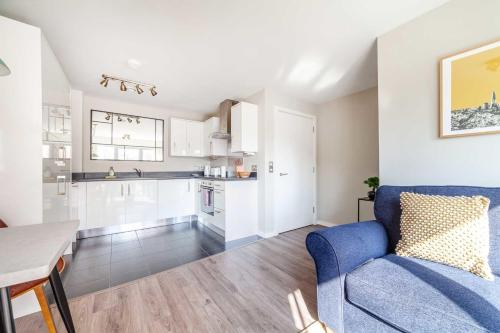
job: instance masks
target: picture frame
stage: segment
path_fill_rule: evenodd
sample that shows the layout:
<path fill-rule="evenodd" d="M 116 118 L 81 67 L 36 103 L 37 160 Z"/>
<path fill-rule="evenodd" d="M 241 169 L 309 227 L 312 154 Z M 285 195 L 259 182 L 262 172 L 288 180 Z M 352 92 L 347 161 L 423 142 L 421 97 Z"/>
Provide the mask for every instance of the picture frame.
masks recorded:
<path fill-rule="evenodd" d="M 440 120 L 439 137 L 444 138 L 488 134 L 500 134 L 500 91 L 500 39 L 496 41 L 470 49 L 459 52 L 441 59 L 440 64 Z"/>

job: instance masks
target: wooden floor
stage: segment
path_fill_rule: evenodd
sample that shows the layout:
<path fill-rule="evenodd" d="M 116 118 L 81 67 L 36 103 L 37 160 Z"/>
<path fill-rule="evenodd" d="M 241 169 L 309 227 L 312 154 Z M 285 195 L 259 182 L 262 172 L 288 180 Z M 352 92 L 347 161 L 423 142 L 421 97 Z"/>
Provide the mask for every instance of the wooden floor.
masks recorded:
<path fill-rule="evenodd" d="M 227 332 L 326 332 L 316 320 L 316 282 L 313 262 L 305 248 L 305 235 L 319 227 L 311 226 L 282 234 L 276 237 L 259 241 L 241 248 L 235 249 L 122 285 L 70 300 L 70 306 L 77 332 Z M 40 312 L 16 320 L 17 332 L 47 332 Z M 57 311 L 52 309 L 59 332 L 66 332 Z"/>

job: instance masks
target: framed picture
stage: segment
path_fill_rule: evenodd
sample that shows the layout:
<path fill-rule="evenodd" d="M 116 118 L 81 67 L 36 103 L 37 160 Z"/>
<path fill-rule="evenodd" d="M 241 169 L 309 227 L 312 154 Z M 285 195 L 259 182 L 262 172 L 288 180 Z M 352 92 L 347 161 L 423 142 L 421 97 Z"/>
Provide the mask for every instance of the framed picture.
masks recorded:
<path fill-rule="evenodd" d="M 500 94 L 500 57 L 500 40 L 495 42 L 456 54 L 445 58 L 441 60 L 440 76 L 441 80 L 440 123 L 440 137 L 453 137 L 484 134 L 500 133 Z"/>

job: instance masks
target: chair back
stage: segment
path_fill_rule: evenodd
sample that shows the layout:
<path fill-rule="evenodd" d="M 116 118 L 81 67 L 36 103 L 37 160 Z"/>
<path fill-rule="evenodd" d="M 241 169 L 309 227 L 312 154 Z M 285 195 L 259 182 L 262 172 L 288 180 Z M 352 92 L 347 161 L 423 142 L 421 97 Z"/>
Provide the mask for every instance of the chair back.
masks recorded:
<path fill-rule="evenodd" d="M 431 195 L 458 196 L 472 196 L 481 195 L 490 199 L 489 216 L 490 249 L 489 262 L 493 273 L 500 276 L 500 188 L 473 187 L 471 186 L 389 186 L 385 185 L 380 187 L 377 191 L 375 200 L 374 211 L 376 219 L 384 225 L 389 236 L 390 252 L 394 251 L 396 245 L 400 238 L 400 221 L 401 215 L 400 196 L 401 192 L 408 192 Z"/>

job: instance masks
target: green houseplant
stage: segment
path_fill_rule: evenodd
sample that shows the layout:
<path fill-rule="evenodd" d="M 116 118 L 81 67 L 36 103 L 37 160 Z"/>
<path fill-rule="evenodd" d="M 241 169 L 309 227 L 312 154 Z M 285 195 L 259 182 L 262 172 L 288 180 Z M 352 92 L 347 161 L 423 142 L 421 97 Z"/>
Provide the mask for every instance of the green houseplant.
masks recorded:
<path fill-rule="evenodd" d="M 371 187 L 371 190 L 367 193 L 369 198 L 372 200 L 375 198 L 375 193 L 379 186 L 379 177 L 375 177 L 370 177 L 364 181 L 364 184 L 367 184 L 370 189 Z"/>

